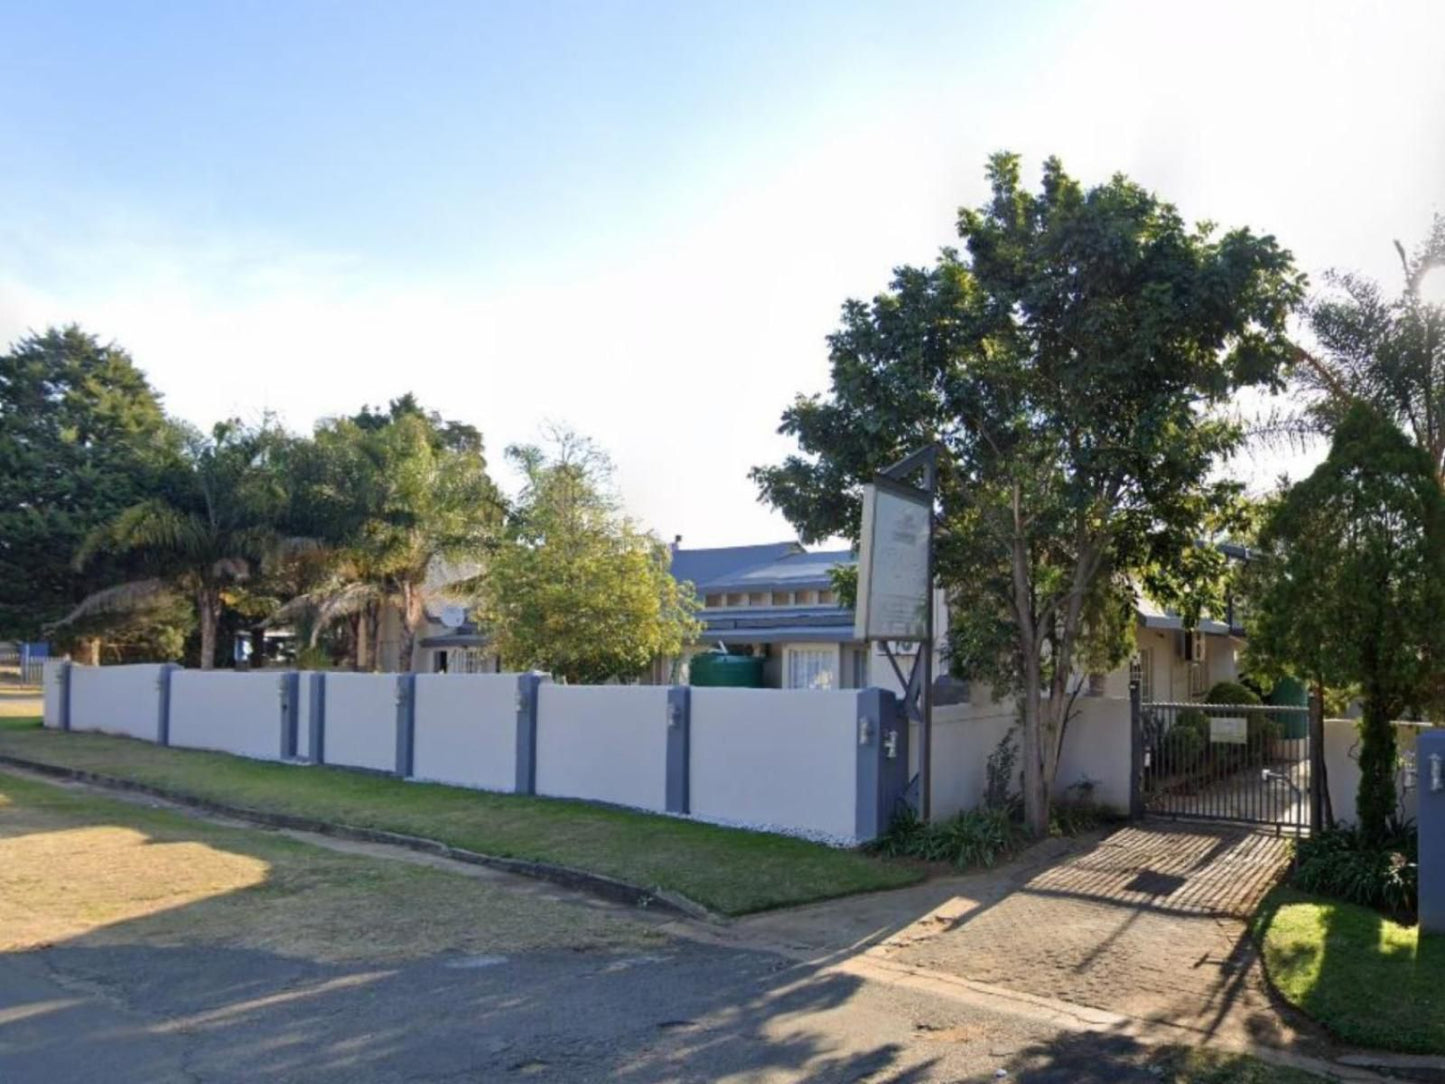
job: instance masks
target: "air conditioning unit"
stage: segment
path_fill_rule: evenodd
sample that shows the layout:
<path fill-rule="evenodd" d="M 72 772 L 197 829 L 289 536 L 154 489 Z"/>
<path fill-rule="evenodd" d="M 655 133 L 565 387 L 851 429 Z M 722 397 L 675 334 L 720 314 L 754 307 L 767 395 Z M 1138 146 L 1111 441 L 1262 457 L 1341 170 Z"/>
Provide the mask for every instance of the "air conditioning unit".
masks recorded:
<path fill-rule="evenodd" d="M 1207 657 L 1206 638 L 1204 634 L 1195 630 L 1181 630 L 1178 642 L 1180 658 L 1186 662 L 1199 663 L 1205 662 Z"/>

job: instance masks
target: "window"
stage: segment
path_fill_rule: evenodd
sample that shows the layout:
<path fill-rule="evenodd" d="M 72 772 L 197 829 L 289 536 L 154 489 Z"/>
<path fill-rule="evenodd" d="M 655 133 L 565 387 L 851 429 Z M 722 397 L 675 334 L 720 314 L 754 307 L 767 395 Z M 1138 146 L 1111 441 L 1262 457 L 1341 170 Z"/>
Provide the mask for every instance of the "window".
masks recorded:
<path fill-rule="evenodd" d="M 797 689 L 832 689 L 835 685 L 835 664 L 838 654 L 835 648 L 816 649 L 789 649 L 787 653 L 786 687 Z"/>
<path fill-rule="evenodd" d="M 708 608 L 718 608 L 724 606 L 724 596 L 720 593 L 712 593 L 705 596 L 705 606 Z"/>
<path fill-rule="evenodd" d="M 820 590 L 817 596 L 819 605 L 834 605 L 836 601 L 835 591 L 830 590 Z"/>
<path fill-rule="evenodd" d="M 1139 648 L 1138 652 L 1140 667 L 1140 696 L 1142 701 L 1151 703 L 1154 699 L 1154 649 L 1150 647 Z"/>
<path fill-rule="evenodd" d="M 1207 691 L 1207 672 L 1204 663 L 1193 662 L 1189 665 L 1189 694 L 1192 699 L 1203 698 Z"/>
<path fill-rule="evenodd" d="M 726 606 L 731 607 L 738 607 L 746 604 L 746 595 L 743 593 L 730 593 L 726 595 Z"/>
<path fill-rule="evenodd" d="M 794 605 L 814 605 L 816 598 L 816 592 L 808 590 L 794 592 Z"/>
<path fill-rule="evenodd" d="M 791 604 L 791 593 L 786 591 L 774 591 L 772 594 L 772 605 L 777 606 L 786 606 Z"/>
<path fill-rule="evenodd" d="M 753 606 L 764 606 L 768 604 L 769 596 L 763 592 L 751 592 L 748 597 L 748 605 Z"/>
<path fill-rule="evenodd" d="M 1103 673 L 1092 673 L 1088 675 L 1088 679 L 1086 695 L 1093 697 L 1101 697 L 1106 694 L 1107 680 L 1107 675 Z"/>

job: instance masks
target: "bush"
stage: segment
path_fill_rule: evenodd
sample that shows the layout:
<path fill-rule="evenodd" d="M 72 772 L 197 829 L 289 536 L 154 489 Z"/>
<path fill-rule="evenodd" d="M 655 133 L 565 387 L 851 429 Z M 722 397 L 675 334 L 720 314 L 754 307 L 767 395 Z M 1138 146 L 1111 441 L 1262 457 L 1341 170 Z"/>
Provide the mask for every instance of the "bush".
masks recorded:
<path fill-rule="evenodd" d="M 895 816 L 887 833 L 869 846 L 872 852 L 892 857 L 907 857 L 933 862 L 948 862 L 960 868 L 983 866 L 988 867 L 1017 850 L 1027 838 L 1022 826 L 1006 809 L 975 809 L 932 824 L 924 825 L 911 807 L 904 807 Z"/>
<path fill-rule="evenodd" d="M 1186 709 L 1179 712 L 1170 729 L 1165 733 L 1161 745 L 1161 752 L 1166 770 L 1173 775 L 1198 773 L 1205 765 L 1205 753 L 1208 746 L 1208 722 L 1202 711 L 1195 709 Z"/>
<path fill-rule="evenodd" d="M 1293 881 L 1300 890 L 1376 909 L 1391 915 L 1414 915 L 1418 908 L 1418 835 L 1414 826 L 1396 826 L 1384 845 L 1371 845 L 1357 828 L 1349 827 L 1331 829 L 1299 842 L 1296 854 L 1297 866 Z"/>

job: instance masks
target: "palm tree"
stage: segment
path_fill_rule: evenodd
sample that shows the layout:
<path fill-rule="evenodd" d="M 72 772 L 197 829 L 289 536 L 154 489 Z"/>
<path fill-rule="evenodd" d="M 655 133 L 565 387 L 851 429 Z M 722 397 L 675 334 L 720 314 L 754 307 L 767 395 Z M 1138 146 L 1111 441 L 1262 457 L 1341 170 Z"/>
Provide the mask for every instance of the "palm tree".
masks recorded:
<path fill-rule="evenodd" d="M 61 623 L 69 623 L 91 614 L 135 609 L 153 604 L 168 592 L 183 593 L 195 606 L 200 632 L 200 668 L 211 669 L 215 664 L 218 625 L 226 590 L 248 579 L 265 558 L 307 543 L 283 538 L 276 527 L 286 491 L 282 477 L 272 464 L 272 453 L 286 435 L 269 422 L 253 428 L 234 421 L 218 424 L 209 436 L 184 428 L 181 457 L 163 476 L 160 493 L 127 508 L 86 537 L 75 558 L 79 568 L 106 551 L 130 560 L 148 575 L 96 592 L 81 602 Z"/>

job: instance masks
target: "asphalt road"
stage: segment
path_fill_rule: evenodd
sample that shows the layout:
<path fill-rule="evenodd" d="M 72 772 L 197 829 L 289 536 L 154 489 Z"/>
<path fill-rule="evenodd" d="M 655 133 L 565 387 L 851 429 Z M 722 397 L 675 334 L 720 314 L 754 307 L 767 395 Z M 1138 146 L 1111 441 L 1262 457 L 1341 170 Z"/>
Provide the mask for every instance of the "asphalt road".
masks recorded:
<path fill-rule="evenodd" d="M 652 953 L 537 952 L 515 956 L 436 956 L 396 967 L 327 966 L 242 948 L 61 947 L 0 957 L 0 1078 L 10 1084 L 94 1081 L 110 1084 L 222 1084 L 262 1081 L 377 1083 L 531 1079 L 577 1081 L 858 1081 L 993 1080 L 1000 1068 L 1025 1081 L 1157 1081 L 1153 1053 L 1120 1036 L 1064 1033 L 1046 1023 L 952 1004 L 895 988 L 789 963 L 777 957 L 677 940 Z"/>

